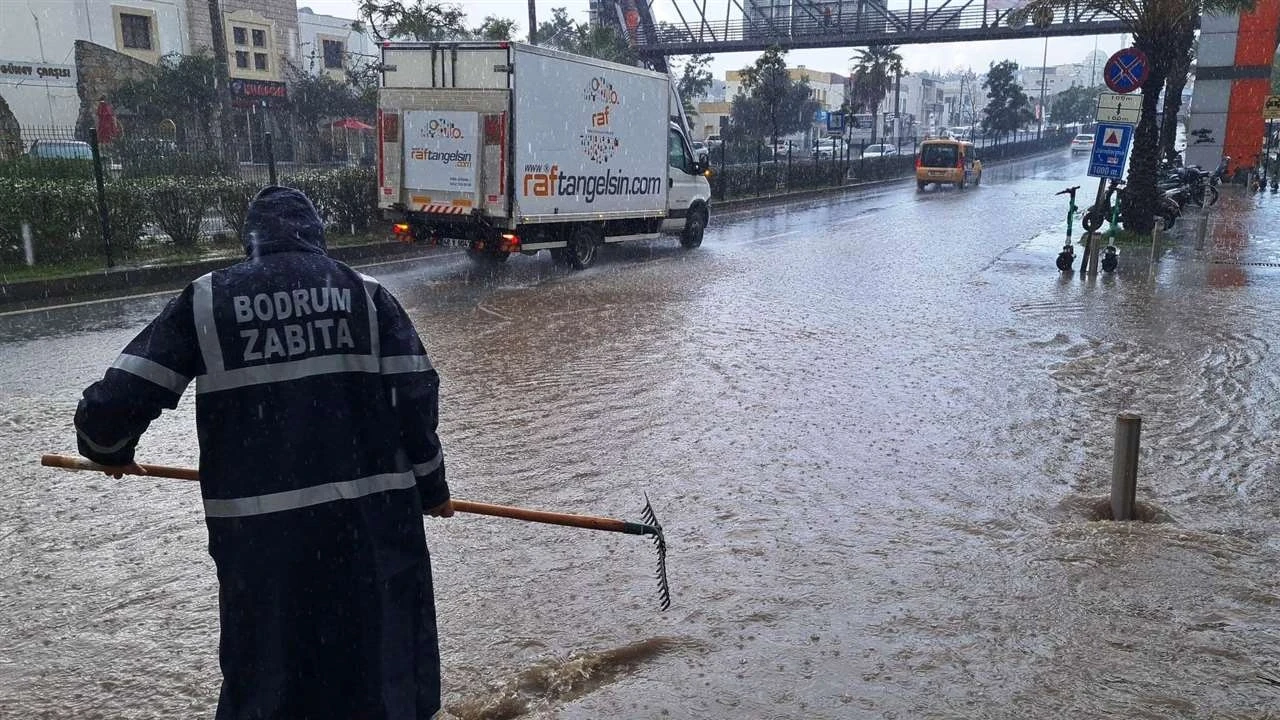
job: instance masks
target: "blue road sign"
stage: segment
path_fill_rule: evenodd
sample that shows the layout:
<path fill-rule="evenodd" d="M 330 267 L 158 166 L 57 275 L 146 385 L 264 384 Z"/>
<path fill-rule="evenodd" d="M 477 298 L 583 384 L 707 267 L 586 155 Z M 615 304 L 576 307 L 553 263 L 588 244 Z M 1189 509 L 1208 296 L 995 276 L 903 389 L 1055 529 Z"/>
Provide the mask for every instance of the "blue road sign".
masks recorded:
<path fill-rule="evenodd" d="M 1088 175 L 1094 177 L 1110 179 L 1121 179 L 1133 133 L 1133 127 L 1129 125 L 1101 123 L 1097 128 L 1092 149 Z"/>
<path fill-rule="evenodd" d="M 1128 93 L 1140 89 L 1150 73 L 1150 67 L 1147 56 L 1140 50 L 1131 47 L 1119 50 L 1110 57 L 1104 66 L 1103 72 L 1105 84 L 1113 91 L 1119 93 Z"/>
<path fill-rule="evenodd" d="M 845 112 L 832 112 L 827 116 L 826 125 L 828 132 L 840 132 L 844 130 L 845 126 Z"/>
<path fill-rule="evenodd" d="M 816 110 L 814 116 L 814 122 L 821 123 L 826 123 L 829 115 L 828 111 L 822 110 Z"/>

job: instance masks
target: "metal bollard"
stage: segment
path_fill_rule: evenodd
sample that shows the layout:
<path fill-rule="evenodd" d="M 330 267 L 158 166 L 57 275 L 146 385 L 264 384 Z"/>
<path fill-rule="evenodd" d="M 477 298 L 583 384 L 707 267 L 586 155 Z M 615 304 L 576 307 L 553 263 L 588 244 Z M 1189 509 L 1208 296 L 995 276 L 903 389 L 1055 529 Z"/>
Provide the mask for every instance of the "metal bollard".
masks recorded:
<path fill-rule="evenodd" d="M 21 231 L 23 243 L 25 261 L 28 266 L 33 266 L 35 263 L 34 246 L 33 237 L 30 224 L 27 222 L 22 222 Z"/>
<path fill-rule="evenodd" d="M 1123 413 L 1116 418 L 1112 484 L 1111 489 L 1111 503 L 1113 520 L 1122 521 L 1133 520 L 1136 500 L 1136 486 L 1141 424 L 1141 417 L 1135 414 Z"/>

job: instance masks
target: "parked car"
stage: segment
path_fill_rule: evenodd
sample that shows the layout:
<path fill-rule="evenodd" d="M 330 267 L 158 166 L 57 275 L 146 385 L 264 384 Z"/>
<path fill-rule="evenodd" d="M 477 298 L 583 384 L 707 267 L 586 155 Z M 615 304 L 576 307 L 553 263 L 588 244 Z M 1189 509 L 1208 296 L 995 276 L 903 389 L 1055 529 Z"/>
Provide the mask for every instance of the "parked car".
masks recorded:
<path fill-rule="evenodd" d="M 862 158 L 874 158 L 896 156 L 900 154 L 898 149 L 895 145 L 889 144 L 875 144 L 867 146 L 863 151 Z"/>
<path fill-rule="evenodd" d="M 92 148 L 88 142 L 71 140 L 36 140 L 31 145 L 27 153 L 29 157 L 43 159 L 92 160 Z"/>
<path fill-rule="evenodd" d="M 705 142 L 708 149 L 714 149 L 722 146 L 724 142 L 720 134 L 712 134 L 707 136 Z"/>
<path fill-rule="evenodd" d="M 1087 153 L 1092 150 L 1094 138 L 1092 134 L 1085 133 L 1081 133 L 1074 136 L 1070 144 L 1071 154 L 1075 155 L 1082 152 Z"/>
<path fill-rule="evenodd" d="M 66 160 L 92 162 L 92 148 L 88 142 L 72 140 L 34 140 L 27 152 L 29 158 L 41 160 Z M 121 163 L 115 159 L 104 155 L 103 160 L 106 171 L 114 176 L 118 175 L 122 168 Z"/>
<path fill-rule="evenodd" d="M 838 155 L 842 152 L 847 152 L 847 150 L 842 150 L 842 144 L 838 140 L 829 138 L 827 139 L 819 140 L 814 147 L 814 155 L 820 159 L 829 159 Z"/>

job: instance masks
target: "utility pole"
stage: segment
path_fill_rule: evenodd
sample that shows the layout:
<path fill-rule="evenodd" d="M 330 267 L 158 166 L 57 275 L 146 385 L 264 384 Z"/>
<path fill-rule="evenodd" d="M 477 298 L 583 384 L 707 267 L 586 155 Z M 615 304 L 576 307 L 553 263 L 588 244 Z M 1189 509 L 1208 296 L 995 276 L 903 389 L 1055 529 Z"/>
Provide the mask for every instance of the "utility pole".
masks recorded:
<path fill-rule="evenodd" d="M 895 71 L 894 119 L 894 147 L 897 148 L 900 142 L 901 130 L 901 106 L 900 101 L 901 79 L 901 71 Z"/>
<path fill-rule="evenodd" d="M 208 0 L 211 26 L 211 42 L 215 59 L 216 75 L 215 79 L 218 101 L 215 110 L 219 132 L 220 152 L 224 172 L 231 174 L 237 170 L 238 162 L 234 146 L 232 142 L 230 80 L 226 42 L 219 0 Z"/>
<path fill-rule="evenodd" d="M 1047 113 L 1045 107 L 1047 60 L 1048 35 L 1046 33 L 1044 44 L 1044 53 L 1042 61 L 1041 82 L 1039 106 L 1039 114 L 1037 130 L 1037 140 L 1041 139 L 1042 132 L 1047 118 Z"/>
<path fill-rule="evenodd" d="M 537 43 L 536 33 L 537 29 L 536 18 L 535 0 L 528 0 L 528 6 L 529 28 L 528 39 L 530 45 L 536 45 Z"/>

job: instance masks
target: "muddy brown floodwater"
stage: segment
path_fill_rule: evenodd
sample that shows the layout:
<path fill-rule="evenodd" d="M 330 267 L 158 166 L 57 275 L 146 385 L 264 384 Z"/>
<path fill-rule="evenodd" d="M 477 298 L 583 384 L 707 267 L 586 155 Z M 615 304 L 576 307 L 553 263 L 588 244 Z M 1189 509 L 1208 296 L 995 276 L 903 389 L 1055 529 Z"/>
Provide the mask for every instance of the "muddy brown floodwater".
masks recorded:
<path fill-rule="evenodd" d="M 1054 270 L 1065 208 L 1052 193 L 1083 180 L 1084 162 L 1063 156 L 990 167 L 980 188 L 921 192 L 899 183 L 849 196 L 718 215 L 701 249 L 686 253 L 674 241 L 607 248 L 595 269 L 570 274 L 542 255 L 479 271 L 455 254 L 420 264 L 367 267 L 397 294 L 414 319 L 443 378 L 442 435 L 455 497 L 637 520 L 647 494 L 666 529 L 673 607 L 659 612 L 652 544 L 641 538 L 474 516 L 427 521 L 438 589 L 447 713 L 452 718 L 806 718 L 1275 718 L 1280 710 L 1278 356 L 1279 200 L 1224 192 L 1207 248 L 1177 235 L 1155 266 L 1144 248 L 1123 248 L 1119 272 L 1094 278 Z M 78 395 L 165 301 L 143 298 L 0 317 L 0 718 L 210 718 L 218 694 L 216 585 L 195 488 L 176 480 L 107 478 L 38 468 L 39 453 L 75 451 L 71 417 Z M 1110 480 L 1114 416 L 1123 411 L 1143 417 L 1138 497 L 1152 522 L 1112 523 L 1092 520 Z M 145 436 L 139 457 L 160 464 L 195 464 L 190 397 Z"/>

